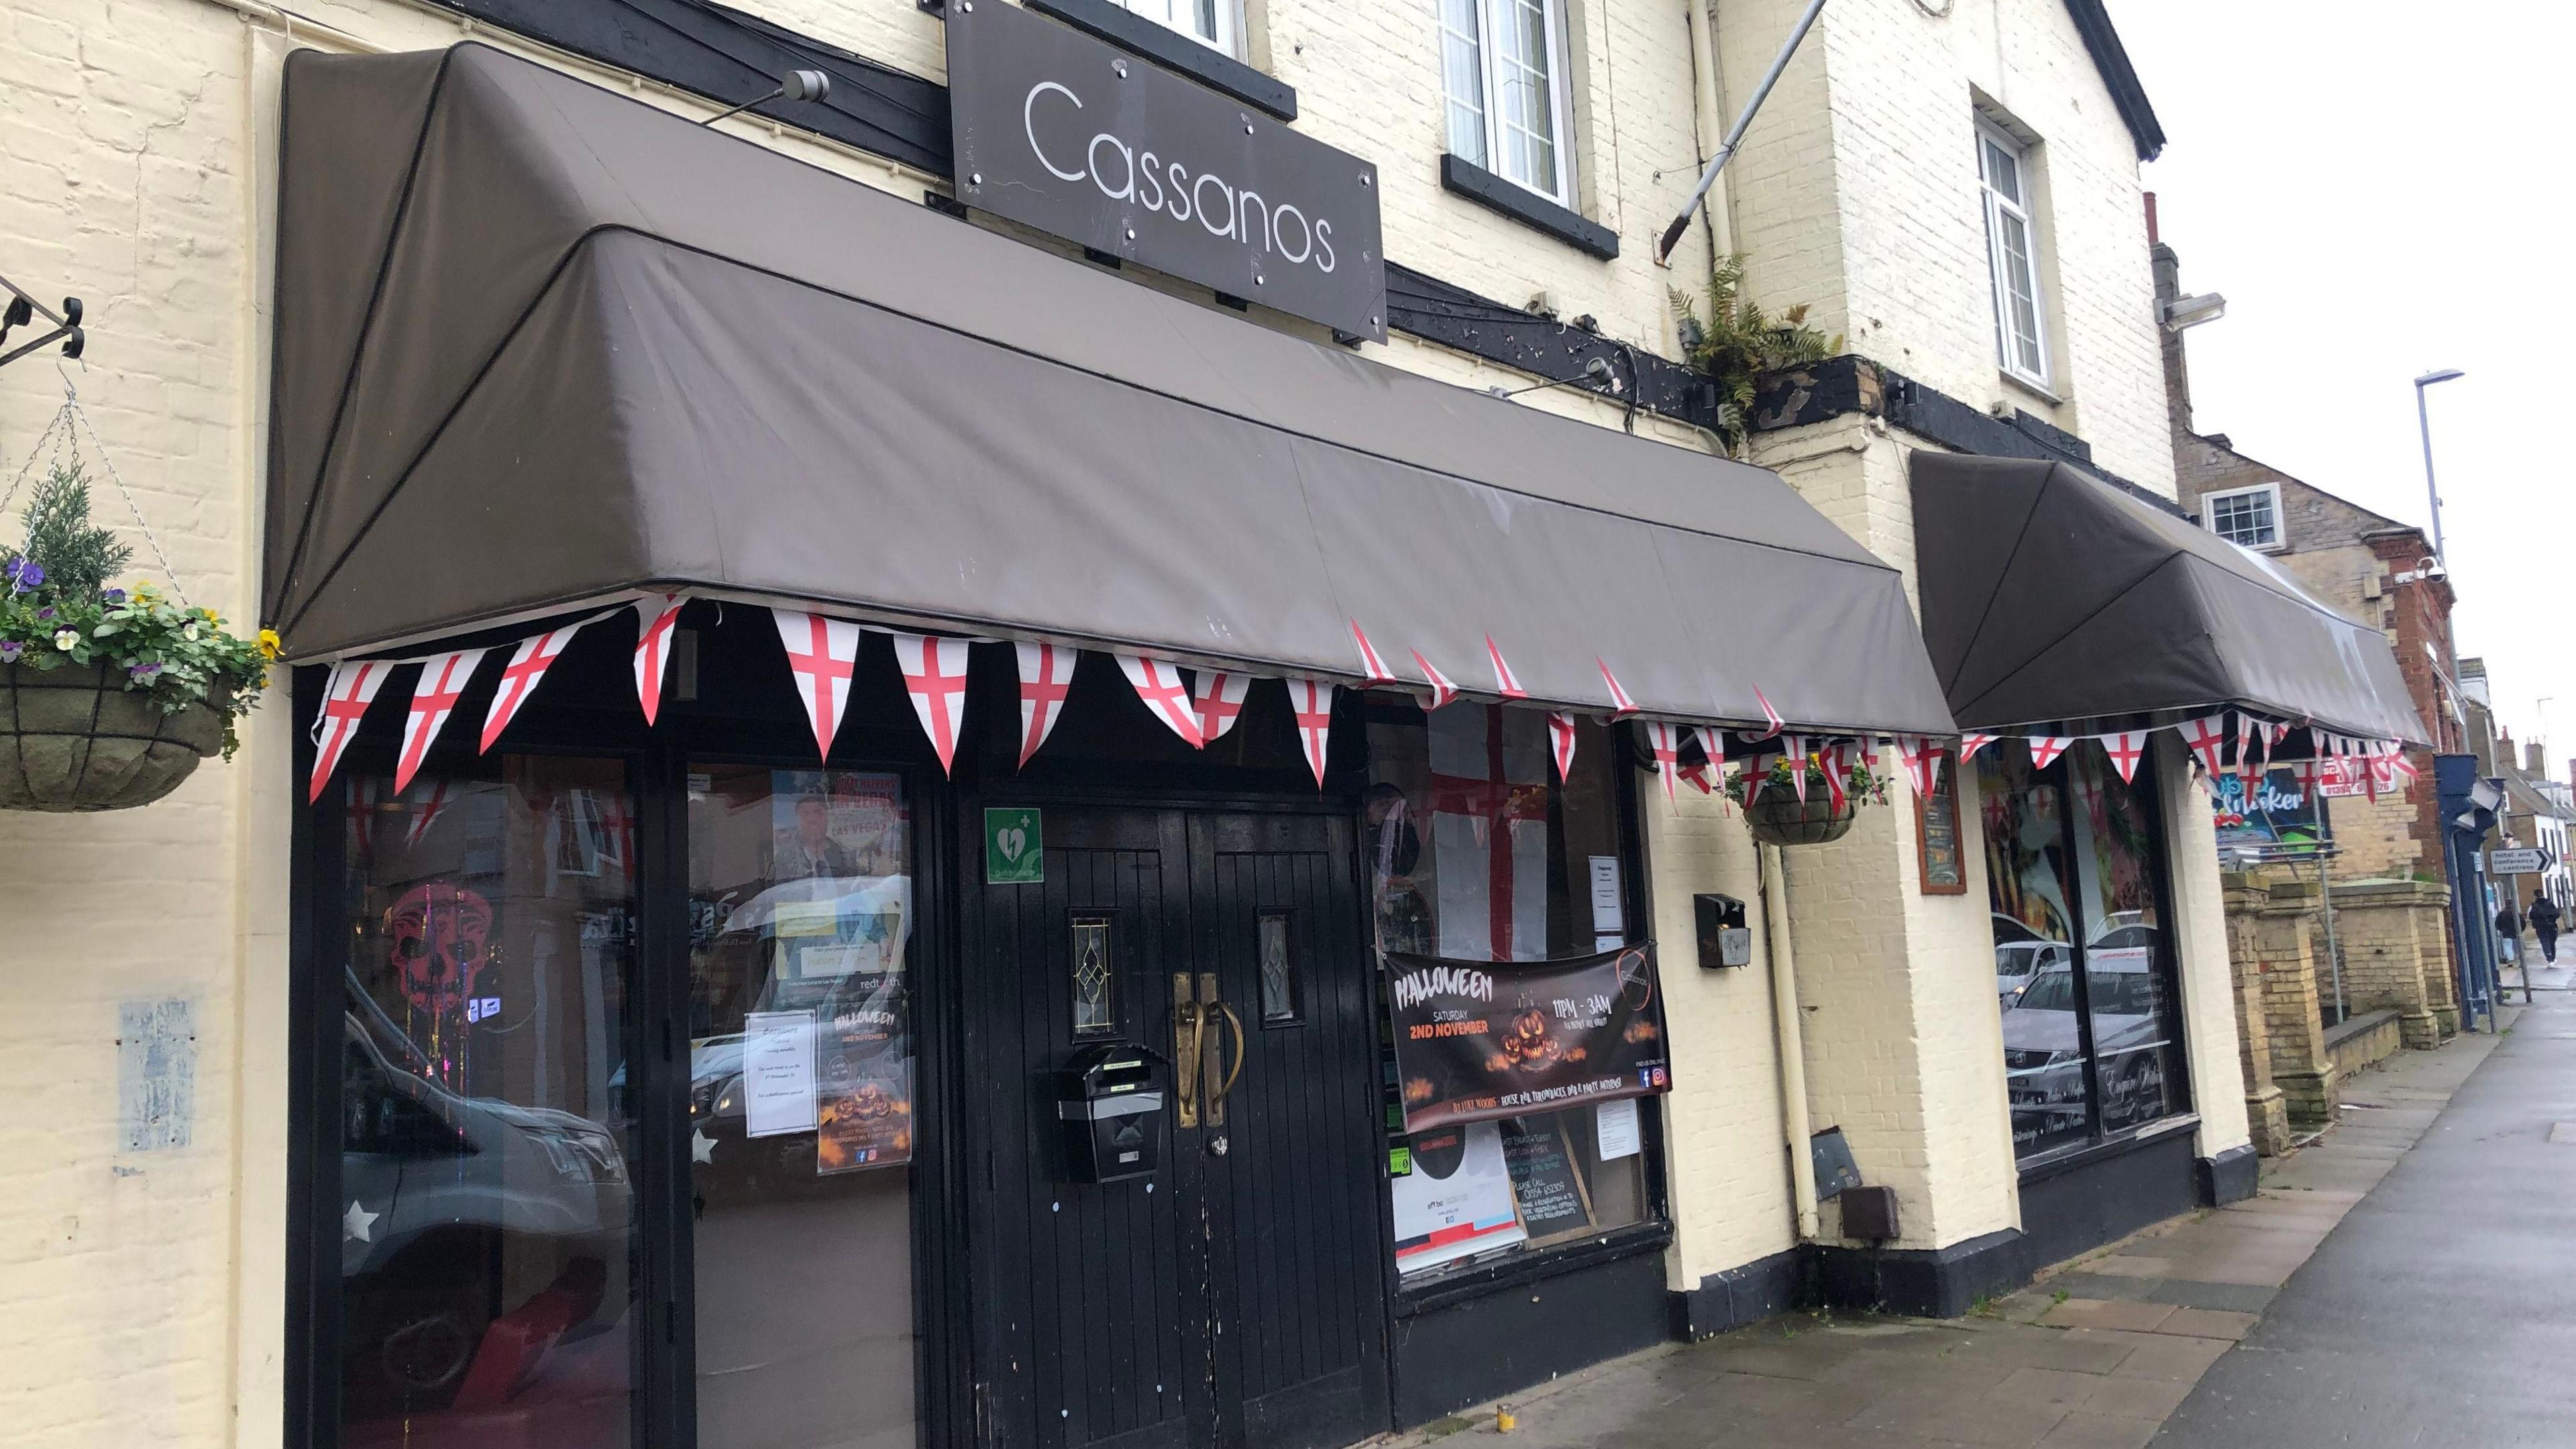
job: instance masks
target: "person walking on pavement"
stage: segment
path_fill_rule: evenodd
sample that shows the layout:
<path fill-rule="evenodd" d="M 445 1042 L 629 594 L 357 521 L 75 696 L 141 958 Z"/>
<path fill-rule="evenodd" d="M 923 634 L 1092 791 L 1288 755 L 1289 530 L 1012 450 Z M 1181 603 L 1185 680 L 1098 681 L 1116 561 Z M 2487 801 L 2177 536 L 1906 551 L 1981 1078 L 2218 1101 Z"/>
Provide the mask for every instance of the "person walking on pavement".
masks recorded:
<path fill-rule="evenodd" d="M 2512 899 L 2507 897 L 2496 913 L 2492 924 L 2500 937 L 2500 953 L 2502 962 L 2509 965 L 2518 964 L 2518 950 L 2521 921 L 2514 908 Z"/>
<path fill-rule="evenodd" d="M 2535 889 L 2534 899 L 2525 913 L 2537 937 L 2541 954 L 2545 963 L 2554 965 L 2559 927 L 2560 911 L 2556 903 L 2542 889 Z"/>

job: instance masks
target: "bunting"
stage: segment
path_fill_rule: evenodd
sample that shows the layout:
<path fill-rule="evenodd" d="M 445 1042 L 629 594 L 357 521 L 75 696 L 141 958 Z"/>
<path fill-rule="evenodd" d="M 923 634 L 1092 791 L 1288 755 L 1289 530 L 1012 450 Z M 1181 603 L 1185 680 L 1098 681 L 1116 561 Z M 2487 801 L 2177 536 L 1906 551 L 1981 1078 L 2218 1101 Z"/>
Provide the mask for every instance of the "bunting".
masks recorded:
<path fill-rule="evenodd" d="M 1252 679 L 1241 672 L 1201 669 L 1196 672 L 1193 712 L 1203 743 L 1212 743 L 1232 728 L 1239 718 Z"/>
<path fill-rule="evenodd" d="M 1931 737 L 1912 735 L 1899 735 L 1893 741 L 1901 765 L 1917 797 L 1931 797 L 1936 787 L 1940 756 L 1939 743 Z"/>
<path fill-rule="evenodd" d="M 1014 645 L 1018 673 L 1022 740 L 1017 764 L 1024 769 L 1054 729 L 1066 702 L 1079 657 L 1077 650 L 1066 646 L 1022 642 Z"/>
<path fill-rule="evenodd" d="M 1548 714 L 1548 724 L 1551 752 L 1560 780 L 1570 780 L 1570 773 L 1576 750 L 1576 718 L 1571 712 L 1553 711 Z"/>
<path fill-rule="evenodd" d="M 633 669 L 642 710 L 648 727 L 656 722 L 662 696 L 676 618 L 686 600 L 684 595 L 670 594 L 639 600 L 635 605 L 639 618 L 639 633 L 633 656 Z"/>
<path fill-rule="evenodd" d="M 2125 783 L 2133 782 L 2136 769 L 2145 752 L 2150 735 L 2149 731 L 2130 731 L 2105 734 L 2098 737 L 2121 780 Z"/>
<path fill-rule="evenodd" d="M 1202 748 L 1205 742 L 1191 706 L 1189 692 L 1177 667 L 1165 661 L 1124 653 L 1113 656 L 1149 711 L 1192 748 Z"/>
<path fill-rule="evenodd" d="M 1485 638 L 1490 660 L 1497 682 L 1497 691 L 1502 698 L 1513 700 L 1526 699 L 1527 695 L 1489 633 Z"/>
<path fill-rule="evenodd" d="M 1323 787 L 1328 756 L 1329 736 L 1335 685 L 1321 680 L 1291 677 L 1285 681 L 1301 747 L 1319 788 Z"/>
<path fill-rule="evenodd" d="M 797 611 L 772 608 L 773 620 L 782 642 L 800 700 L 818 747 L 818 759 L 826 759 L 847 706 L 862 631 L 857 624 Z"/>
<path fill-rule="evenodd" d="M 2223 712 L 2191 720 L 2180 726 L 2180 732 L 2195 761 L 2206 775 L 2213 777 L 2221 773 L 2227 737 L 2226 716 Z"/>
<path fill-rule="evenodd" d="M 342 661 L 332 666 L 316 734 L 317 752 L 308 791 L 308 803 L 317 802 L 359 727 L 365 713 L 394 666 L 383 661 Z"/>
<path fill-rule="evenodd" d="M 1418 648 L 1409 651 L 1430 686 L 1430 697 L 1427 709 L 1438 709 L 1453 701 L 1459 692 L 1455 684 L 1425 657 Z"/>
<path fill-rule="evenodd" d="M 1706 759 L 1708 768 L 1715 770 L 1721 768 L 1725 759 L 1723 731 L 1713 726 L 1694 726 L 1694 732 Z"/>
<path fill-rule="evenodd" d="M 477 648 L 440 653 L 422 661 L 407 713 L 402 743 L 392 787 L 397 796 L 409 785 L 439 733 L 443 730 L 487 649 Z"/>
<path fill-rule="evenodd" d="M 1678 771 L 1679 732 L 1672 723 L 1650 720 L 1645 726 L 1652 756 L 1669 803 L 1677 799 L 1675 787 Z"/>
<path fill-rule="evenodd" d="M 961 732 L 968 673 L 968 643 L 962 639 L 895 633 L 891 637 L 905 688 L 945 775 L 953 772 L 953 760 Z"/>
<path fill-rule="evenodd" d="M 2254 746 L 2260 733 L 2259 722 L 2251 715 L 2240 711 L 2236 758 L 2236 768 L 2240 778 L 2250 783 L 2256 773 L 2253 767 Z"/>
<path fill-rule="evenodd" d="M 2073 737 L 2046 735 L 2027 737 L 2033 770 L 2044 769 L 2056 760 L 2073 742 Z"/>
<path fill-rule="evenodd" d="M 1611 718 L 1615 720 L 1627 718 L 1637 713 L 1637 708 L 1604 659 L 1596 657 L 1596 662 L 1607 685 L 1612 706 Z"/>
<path fill-rule="evenodd" d="M 1847 776 L 1849 772 L 1850 756 L 1856 747 L 1855 742 L 1836 740 L 1823 747 L 1817 755 L 1826 783 L 1829 808 L 1838 816 L 1848 805 Z"/>
<path fill-rule="evenodd" d="M 1806 783 L 1809 749 L 1805 735 L 1788 734 L 1782 736 L 1785 754 L 1790 766 L 1791 780 L 1797 799 L 1803 803 L 1806 797 Z"/>
<path fill-rule="evenodd" d="M 479 751 L 487 754 L 578 631 L 592 620 L 584 620 L 520 641 L 502 673 L 482 727 Z"/>
<path fill-rule="evenodd" d="M 1371 687 L 1397 683 L 1396 679 L 1384 664 L 1380 656 L 1357 620 L 1353 618 L 1350 622 L 1350 628 L 1359 654 L 1364 685 Z"/>
<path fill-rule="evenodd" d="M 1784 721 L 1760 687 L 1756 685 L 1753 690 L 1762 709 L 1766 720 L 1766 729 L 1758 734 L 1749 734 L 1742 736 L 1749 742 L 1763 742 L 1778 736 L 1784 727 Z"/>

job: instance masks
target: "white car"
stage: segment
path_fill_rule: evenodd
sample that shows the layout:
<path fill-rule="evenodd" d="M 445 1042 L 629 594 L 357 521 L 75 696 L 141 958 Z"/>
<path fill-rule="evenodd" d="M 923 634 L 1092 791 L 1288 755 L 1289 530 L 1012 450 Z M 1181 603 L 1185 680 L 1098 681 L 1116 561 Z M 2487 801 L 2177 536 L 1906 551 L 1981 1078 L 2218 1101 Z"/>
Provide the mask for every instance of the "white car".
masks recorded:
<path fill-rule="evenodd" d="M 2052 966 L 2063 967 L 2071 961 L 2071 953 L 2065 943 L 2047 940 L 2018 919 L 1998 913 L 1992 915 L 1997 993 L 2000 1005 L 2008 1009 L 2035 978 Z"/>
<path fill-rule="evenodd" d="M 2162 985 L 2153 969 L 2154 927 L 2129 923 L 2106 930 L 2088 946 L 2086 978 L 2106 1130 L 2142 1125 L 2161 1114 L 2166 1100 L 2165 1051 L 2171 1041 Z M 2076 987 L 2071 964 L 2043 968 L 2003 1013 L 2008 1096 L 2017 1135 L 2034 1130 L 2043 1139 L 2084 1118 L 2086 1106 Z"/>

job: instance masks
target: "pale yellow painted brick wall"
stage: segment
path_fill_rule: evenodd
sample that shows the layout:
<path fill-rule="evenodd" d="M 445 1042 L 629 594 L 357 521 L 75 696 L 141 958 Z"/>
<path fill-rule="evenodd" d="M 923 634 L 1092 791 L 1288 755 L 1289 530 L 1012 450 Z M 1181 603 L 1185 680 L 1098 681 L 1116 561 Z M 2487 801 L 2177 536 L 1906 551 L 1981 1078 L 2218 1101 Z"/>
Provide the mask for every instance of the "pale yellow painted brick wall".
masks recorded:
<path fill-rule="evenodd" d="M 2206 1158 L 2251 1141 L 2235 1016 L 2234 984 L 2212 813 L 2207 794 L 2190 780 L 2187 754 L 2177 733 L 2166 729 L 2154 735 L 2155 768 L 2163 789 L 2171 885 L 2176 918 L 2172 934 L 2178 951 L 2192 1099 L 2201 1119 L 2197 1132 L 2197 1155 Z"/>

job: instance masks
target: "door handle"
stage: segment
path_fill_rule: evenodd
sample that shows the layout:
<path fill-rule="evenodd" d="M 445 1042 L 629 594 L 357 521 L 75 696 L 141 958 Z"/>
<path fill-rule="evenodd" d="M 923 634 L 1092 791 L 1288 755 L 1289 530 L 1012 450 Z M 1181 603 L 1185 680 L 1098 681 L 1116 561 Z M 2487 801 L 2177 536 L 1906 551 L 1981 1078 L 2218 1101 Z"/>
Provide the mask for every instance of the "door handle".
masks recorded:
<path fill-rule="evenodd" d="M 1198 1095 L 1204 1016 L 1195 998 L 1191 975 L 1185 971 L 1173 973 L 1173 1063 L 1175 1078 L 1176 1125 L 1180 1128 L 1195 1128 L 1199 1122 Z"/>
<path fill-rule="evenodd" d="M 1244 1068 L 1247 1043 L 1240 1017 L 1221 1000 L 1217 974 L 1203 972 L 1198 979 L 1199 1013 L 1205 1059 L 1202 1065 L 1202 1078 L 1210 1090 L 1200 1115 L 1209 1127 L 1222 1127 L 1225 1122 L 1224 1102 Z M 1219 1012 L 1233 1028 L 1235 1049 L 1232 1067 L 1218 1084 L 1223 1056 L 1220 1035 L 1213 1030 Z"/>
<path fill-rule="evenodd" d="M 1224 1102 L 1242 1073 L 1247 1053 L 1247 1042 L 1243 1023 L 1235 1011 L 1228 1005 L 1218 1001 L 1211 1009 L 1221 1013 L 1232 1028 L 1235 1046 L 1233 1063 L 1222 1084 L 1213 1088 L 1205 1112 L 1211 1125 L 1222 1126 L 1225 1121 Z"/>

